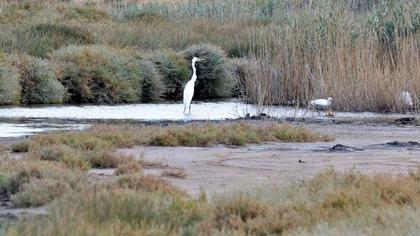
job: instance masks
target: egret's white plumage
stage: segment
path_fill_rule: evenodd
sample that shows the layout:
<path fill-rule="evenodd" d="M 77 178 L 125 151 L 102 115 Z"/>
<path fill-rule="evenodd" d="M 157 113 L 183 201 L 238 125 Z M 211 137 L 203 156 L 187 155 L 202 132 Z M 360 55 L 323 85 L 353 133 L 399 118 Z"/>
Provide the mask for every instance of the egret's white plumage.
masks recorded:
<path fill-rule="evenodd" d="M 311 107 L 315 108 L 317 110 L 324 110 L 330 107 L 330 106 L 332 102 L 332 98 L 330 97 L 326 99 L 317 99 L 310 102 Z"/>
<path fill-rule="evenodd" d="M 314 109 L 319 113 L 317 114 L 321 113 L 318 111 L 322 110 L 326 110 L 328 116 L 333 116 L 334 118 L 334 114 L 331 109 L 331 106 L 333 99 L 330 97 L 326 99 L 320 99 L 312 100 L 309 105 L 310 109 Z"/>
<path fill-rule="evenodd" d="M 402 102 L 405 106 L 412 107 L 413 105 L 413 101 L 411 96 L 409 92 L 405 91 L 402 91 L 400 94 L 400 98 Z"/>
<path fill-rule="evenodd" d="M 196 57 L 195 56 L 192 60 L 192 65 L 193 73 L 191 78 L 187 83 L 184 89 L 183 93 L 184 113 L 185 114 L 190 114 L 191 112 L 191 103 L 194 93 L 195 82 L 197 78 L 196 71 L 195 63 L 203 60 Z M 188 112 L 186 112 L 187 110 L 188 108 Z"/>

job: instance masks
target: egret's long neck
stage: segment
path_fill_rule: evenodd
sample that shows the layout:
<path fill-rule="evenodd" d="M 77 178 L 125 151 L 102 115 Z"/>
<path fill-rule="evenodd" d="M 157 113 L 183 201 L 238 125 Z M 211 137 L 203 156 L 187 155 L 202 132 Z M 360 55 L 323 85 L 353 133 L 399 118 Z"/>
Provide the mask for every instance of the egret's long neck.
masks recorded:
<path fill-rule="evenodd" d="M 197 77 L 196 75 L 196 71 L 195 62 L 192 63 L 193 74 L 191 80 L 195 82 L 195 81 Z"/>

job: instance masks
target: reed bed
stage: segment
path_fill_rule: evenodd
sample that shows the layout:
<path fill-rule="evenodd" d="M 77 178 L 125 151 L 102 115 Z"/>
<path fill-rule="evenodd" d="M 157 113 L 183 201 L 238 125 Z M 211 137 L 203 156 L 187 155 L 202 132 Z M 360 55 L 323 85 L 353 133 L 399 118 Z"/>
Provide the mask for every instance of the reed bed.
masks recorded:
<path fill-rule="evenodd" d="M 0 48 L 9 53 L 37 54 L 48 59 L 49 52 L 73 44 L 98 44 L 109 47 L 143 51 L 169 50 L 183 51 L 195 44 L 211 43 L 224 50 L 234 66 L 238 58 L 249 62 L 246 84 L 238 89 L 246 90 L 244 100 L 257 104 L 274 105 L 278 104 L 304 106 L 314 98 L 333 96 L 335 109 L 353 111 L 401 111 L 408 108 L 401 103 L 399 95 L 402 91 L 408 91 L 413 98 L 414 108 L 419 108 L 420 80 L 420 58 L 419 48 L 420 6 L 417 0 L 399 1 L 371 0 L 367 1 L 353 0 L 326 1 L 322 0 L 299 1 L 264 0 L 260 1 L 240 0 L 219 0 L 205 1 L 191 0 L 169 1 L 114 1 L 110 0 L 94 1 L 22 1 L 4 1 L 0 17 L 2 32 L 0 36 Z M 53 37 L 45 37 L 45 33 L 38 33 L 36 24 L 58 24 L 69 34 L 67 38 L 61 33 Z M 40 52 L 33 49 L 33 43 L 46 49 Z M 81 32 L 86 38 L 78 37 Z M 263 87 L 269 90 L 261 93 Z"/>

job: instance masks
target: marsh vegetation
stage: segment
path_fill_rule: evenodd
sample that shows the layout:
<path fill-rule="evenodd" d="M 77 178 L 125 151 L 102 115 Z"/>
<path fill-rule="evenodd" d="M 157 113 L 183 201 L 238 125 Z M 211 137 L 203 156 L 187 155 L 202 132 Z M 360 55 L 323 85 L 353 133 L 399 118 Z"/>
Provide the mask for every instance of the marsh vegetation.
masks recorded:
<path fill-rule="evenodd" d="M 334 109 L 345 111 L 405 111 L 399 97 L 401 91 L 407 91 L 412 95 L 415 110 L 420 107 L 420 2 L 415 0 L 340 0 L 336 1 L 226 0 L 199 1 L 195 0 L 159 1 L 137 0 L 67 0 L 12 0 L 0 2 L 0 105 L 140 103 L 181 100 L 183 87 L 190 77 L 190 61 L 193 56 L 207 59 L 198 65 L 198 77 L 194 99 L 215 99 L 237 97 L 248 103 L 259 105 L 281 105 L 306 106 L 311 99 L 322 97 L 334 97 Z M 353 170 L 345 173 L 327 170 L 303 181 L 284 186 L 209 198 L 204 192 L 198 197 L 191 196 L 184 190 L 173 186 L 166 179 L 181 181 L 189 176 L 186 170 L 120 153 L 120 149 L 138 146 L 190 147 L 239 146 L 268 142 L 331 142 L 335 137 L 311 131 L 304 127 L 274 122 L 252 122 L 201 123 L 161 126 L 101 124 L 83 131 L 40 134 L 8 144 L 0 144 L 0 207 L 22 208 L 48 206 L 46 215 L 21 218 L 4 226 L 0 218 L 0 234 L 11 235 L 238 235 L 383 234 L 413 234 L 420 231 L 420 175 L 418 169 L 403 175 L 365 175 Z M 108 168 L 114 173 L 99 180 L 89 174 L 89 170 Z M 159 176 L 146 175 L 146 168 L 161 168 Z M 296 158 L 299 168 L 306 162 Z"/>
<path fill-rule="evenodd" d="M 67 187 L 68 191 L 49 204 L 48 215 L 32 218 L 27 218 L 8 226 L 5 231 L 7 235 L 20 235 L 24 234 L 39 235 L 119 235 L 123 234 L 208 235 L 283 235 L 334 234 L 338 232 L 353 234 L 369 234 L 373 232 L 389 235 L 404 233 L 409 234 L 418 231 L 418 208 L 420 196 L 418 192 L 419 182 L 418 172 L 413 172 L 406 176 L 389 176 L 385 175 L 367 176 L 353 171 L 342 175 L 330 170 L 316 176 L 311 180 L 281 188 L 267 188 L 252 192 L 220 197 L 208 200 L 205 194 L 197 198 L 190 197 L 183 191 L 172 186 L 166 181 L 138 173 L 126 173 L 108 181 L 97 183 L 85 183 L 77 188 Z M 56 184 L 53 188 L 48 188 L 49 196 L 57 196 Z M 30 193 L 38 193 L 32 187 L 29 191 L 26 183 L 23 188 Z M 13 199 L 25 199 L 25 191 Z M 30 183 L 42 183 L 43 179 L 37 178 Z M 59 169 L 65 173 L 75 169 Z"/>
<path fill-rule="evenodd" d="M 396 111 L 404 109 L 399 98 L 400 91 L 408 91 L 412 94 L 415 106 L 419 105 L 420 84 L 419 45 L 420 9 L 418 1 L 367 1 L 351 0 L 329 1 L 295 1 L 289 2 L 274 0 L 252 1 L 243 0 L 183 1 L 32 1 L 19 0 L 2 3 L 0 17 L 1 26 L 0 47 L 7 55 L 2 56 L 0 78 L 1 104 L 58 103 L 109 103 L 144 102 L 165 99 L 178 99 L 183 85 L 189 77 L 188 66 L 192 55 L 207 58 L 208 62 L 198 67 L 197 99 L 239 96 L 248 102 L 260 105 L 307 105 L 309 100 L 320 97 L 334 97 L 335 109 L 357 111 L 365 110 L 378 111 Z M 26 83 L 41 83 L 32 92 L 22 88 Z M 39 99 L 46 88 L 52 88 L 51 98 Z M 26 59 L 19 63 L 11 63 L 10 57 Z M 12 65 L 22 65 L 20 71 Z M 54 75 L 59 82 L 50 79 Z"/>

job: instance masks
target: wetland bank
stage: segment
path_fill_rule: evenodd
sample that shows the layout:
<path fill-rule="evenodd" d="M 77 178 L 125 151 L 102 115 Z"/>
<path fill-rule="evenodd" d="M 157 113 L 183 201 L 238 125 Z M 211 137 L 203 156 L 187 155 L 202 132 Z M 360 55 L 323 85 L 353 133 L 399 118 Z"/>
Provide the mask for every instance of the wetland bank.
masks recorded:
<path fill-rule="evenodd" d="M 140 0 L 44 1 L 14 0 L 0 3 L 0 235 L 353 235 L 418 235 L 420 231 L 419 109 L 420 103 L 420 7 L 418 1 L 368 0 L 311 1 L 249 0 L 211 0 L 148 1 Z M 182 92 L 193 71 L 191 60 L 194 56 L 204 59 L 196 68 L 197 78 L 190 117 L 182 114 Z M 331 106 L 336 116 L 328 117 L 306 109 L 313 99 L 333 97 Z"/>
<path fill-rule="evenodd" d="M 158 126 L 141 124 L 100 124 L 83 131 L 42 134 L 4 144 L 1 163 L 3 201 L 1 218 L 6 219 L 3 230 L 8 235 L 37 234 L 44 235 L 103 234 L 107 235 L 136 234 L 191 234 L 195 235 L 234 234 L 334 234 L 339 231 L 367 233 L 379 232 L 389 234 L 415 234 L 418 230 L 417 225 L 418 215 L 417 211 L 419 182 L 418 171 L 420 144 L 413 141 L 420 137 L 420 129 L 415 125 L 399 125 L 380 122 L 312 122 L 285 124 L 276 120 L 235 120 L 237 121 L 199 122 Z M 349 151 L 333 151 L 332 147 L 338 143 L 356 148 Z"/>

